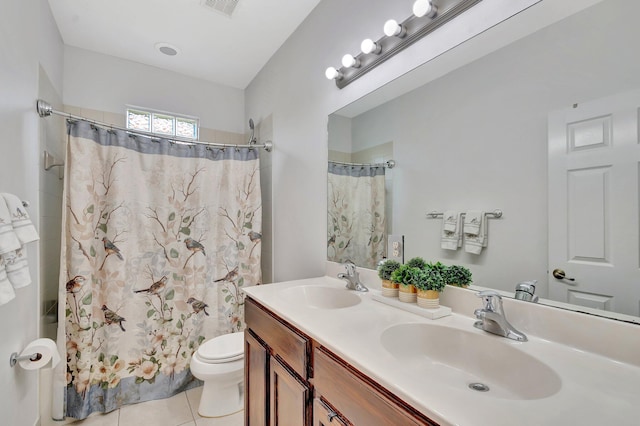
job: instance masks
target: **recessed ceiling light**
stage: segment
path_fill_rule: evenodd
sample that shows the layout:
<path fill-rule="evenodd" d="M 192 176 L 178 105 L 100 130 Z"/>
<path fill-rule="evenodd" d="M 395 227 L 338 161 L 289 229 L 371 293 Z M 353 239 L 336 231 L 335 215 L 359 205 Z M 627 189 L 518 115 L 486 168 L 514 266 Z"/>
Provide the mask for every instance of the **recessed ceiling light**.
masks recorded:
<path fill-rule="evenodd" d="M 157 43 L 156 42 L 155 47 L 157 50 L 165 55 L 170 56 L 175 56 L 179 53 L 179 49 L 176 47 L 170 44 L 166 43 Z"/>

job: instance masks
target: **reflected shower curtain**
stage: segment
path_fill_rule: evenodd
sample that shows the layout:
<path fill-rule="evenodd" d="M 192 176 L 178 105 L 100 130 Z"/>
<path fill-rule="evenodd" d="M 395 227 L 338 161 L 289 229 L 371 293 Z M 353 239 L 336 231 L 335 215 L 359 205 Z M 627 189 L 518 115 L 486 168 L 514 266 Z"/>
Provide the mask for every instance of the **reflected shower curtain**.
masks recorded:
<path fill-rule="evenodd" d="M 329 162 L 328 171 L 328 221 L 327 250 L 328 260 L 342 263 L 349 260 L 360 266 L 375 269 L 386 252 L 385 197 L 385 167 L 377 165 L 354 166 L 339 163 Z"/>
<path fill-rule="evenodd" d="M 58 333 L 58 344 L 66 355 L 66 371 L 59 371 L 55 379 L 66 384 L 65 416 L 81 419 L 96 411 L 108 412 L 127 404 L 167 397 L 199 384 L 189 371 L 190 358 L 203 341 L 225 333 L 242 331 L 244 324 L 242 287 L 260 284 L 261 202 L 257 148 L 226 149 L 184 144 L 132 135 L 122 131 L 105 130 L 83 121 L 70 123 L 65 176 L 65 201 L 59 301 L 66 301 Z"/>

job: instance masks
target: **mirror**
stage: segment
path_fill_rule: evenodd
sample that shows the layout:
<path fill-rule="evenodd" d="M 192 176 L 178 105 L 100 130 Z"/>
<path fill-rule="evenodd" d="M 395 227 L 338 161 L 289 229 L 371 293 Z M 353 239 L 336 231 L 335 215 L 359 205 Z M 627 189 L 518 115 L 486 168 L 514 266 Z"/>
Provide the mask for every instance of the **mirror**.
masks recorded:
<path fill-rule="evenodd" d="M 629 0 L 604 0 L 404 94 L 364 112 L 358 107 L 367 97 L 329 116 L 329 160 L 343 157 L 391 142 L 396 165 L 387 184 L 391 196 L 387 198 L 387 233 L 405 235 L 405 258 L 420 256 L 430 261 L 464 265 L 472 269 L 474 285 L 502 290 L 513 297 L 516 283 L 536 279 L 540 302 L 565 307 L 570 300 L 548 301 L 554 286 L 567 285 L 549 274 L 557 266 L 548 264 L 549 245 L 555 242 L 548 234 L 549 217 L 557 213 L 557 207 L 548 203 L 548 125 L 550 114 L 556 111 L 579 110 L 581 105 L 613 95 L 640 89 L 640 58 L 634 46 L 640 38 L 636 17 L 640 15 L 640 3 Z M 488 244 L 479 256 L 465 252 L 464 247 L 455 251 L 440 249 L 442 218 L 428 218 L 427 212 L 480 210 L 489 212 L 503 210 L 502 219 L 488 219 Z M 576 306 L 572 308 L 640 323 L 640 300 L 634 300 L 635 311 L 625 311 L 622 315 Z M 638 245 L 638 215 L 628 229 Z M 634 276 L 627 281 L 638 284 Z"/>

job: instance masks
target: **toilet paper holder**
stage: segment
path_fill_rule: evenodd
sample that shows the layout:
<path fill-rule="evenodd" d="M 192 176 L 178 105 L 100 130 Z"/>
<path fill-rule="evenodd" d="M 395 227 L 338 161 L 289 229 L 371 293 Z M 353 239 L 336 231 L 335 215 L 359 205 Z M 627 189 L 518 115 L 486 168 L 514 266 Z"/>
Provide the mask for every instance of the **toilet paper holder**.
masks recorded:
<path fill-rule="evenodd" d="M 33 362 L 38 361 L 43 357 L 41 353 L 37 352 L 29 355 L 25 355 L 19 356 L 17 352 L 15 352 L 11 354 L 10 359 L 10 366 L 13 367 L 17 364 L 18 361 L 28 360 Z"/>

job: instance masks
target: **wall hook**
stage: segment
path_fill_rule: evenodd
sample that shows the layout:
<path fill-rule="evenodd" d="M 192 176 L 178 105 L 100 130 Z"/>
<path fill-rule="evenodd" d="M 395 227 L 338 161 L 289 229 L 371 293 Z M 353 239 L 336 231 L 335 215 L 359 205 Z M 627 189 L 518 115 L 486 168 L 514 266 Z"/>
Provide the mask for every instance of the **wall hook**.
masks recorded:
<path fill-rule="evenodd" d="M 44 170 L 47 171 L 54 167 L 60 167 L 64 166 L 64 162 L 60 163 L 56 163 L 56 158 L 46 151 L 44 151 Z"/>

